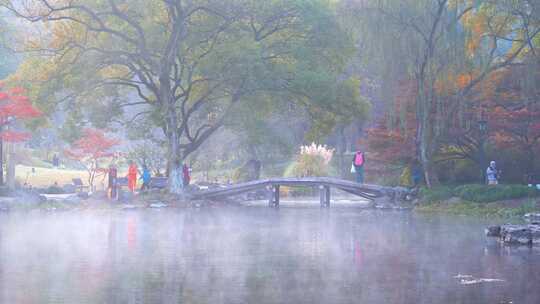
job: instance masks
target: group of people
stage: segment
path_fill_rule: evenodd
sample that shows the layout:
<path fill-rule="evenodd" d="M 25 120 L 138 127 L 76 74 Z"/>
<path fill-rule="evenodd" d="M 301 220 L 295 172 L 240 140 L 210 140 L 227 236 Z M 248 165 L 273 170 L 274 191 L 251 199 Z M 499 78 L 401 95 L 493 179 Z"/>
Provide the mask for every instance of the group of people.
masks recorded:
<path fill-rule="evenodd" d="M 151 172 L 147 166 L 145 165 L 142 166 L 142 171 L 139 170 L 136 163 L 130 159 L 129 164 L 128 171 L 126 176 L 128 189 L 133 193 L 134 193 L 137 187 L 137 183 L 139 180 L 143 182 L 139 190 L 142 192 L 150 189 L 150 185 L 152 178 Z M 118 171 L 116 165 L 110 165 L 108 173 L 108 194 L 109 198 L 113 199 L 118 198 Z M 183 185 L 186 186 L 190 184 L 191 178 L 191 170 L 185 163 L 182 168 L 183 172 Z M 141 176 L 138 178 L 136 177 Z"/>
<path fill-rule="evenodd" d="M 131 161 L 130 160 L 127 174 L 128 188 L 133 194 L 136 189 L 138 180 L 142 180 L 142 185 L 139 191 L 145 191 L 150 189 L 150 183 L 152 178 L 151 173 L 147 166 L 143 164 L 142 172 L 139 171 L 135 162 Z M 365 152 L 357 151 L 353 157 L 351 167 L 351 173 L 355 174 L 355 179 L 357 183 L 364 183 L 364 175 L 366 159 Z M 497 169 L 495 161 L 491 161 L 489 166 L 486 170 L 486 181 L 488 185 L 498 185 L 501 172 Z M 117 168 L 112 164 L 109 169 L 109 198 L 118 198 L 117 183 Z M 411 177 L 414 187 L 418 186 L 420 183 L 422 175 L 421 167 L 419 162 L 415 162 L 411 169 Z M 185 163 L 183 166 L 183 180 L 184 186 L 189 185 L 191 178 L 191 170 Z M 136 178 L 140 175 L 139 179 Z"/>

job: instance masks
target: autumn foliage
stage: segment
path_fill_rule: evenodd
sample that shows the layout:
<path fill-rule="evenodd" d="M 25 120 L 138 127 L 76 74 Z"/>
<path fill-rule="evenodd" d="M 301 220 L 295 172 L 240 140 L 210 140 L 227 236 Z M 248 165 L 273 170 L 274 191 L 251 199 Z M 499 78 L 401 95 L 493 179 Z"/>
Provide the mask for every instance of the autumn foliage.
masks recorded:
<path fill-rule="evenodd" d="M 402 80 L 399 84 L 394 100 L 393 109 L 388 111 L 386 115 L 379 119 L 373 127 L 367 130 L 367 142 L 368 150 L 373 153 L 370 157 L 386 163 L 397 163 L 410 162 L 415 156 L 415 134 L 416 122 L 414 97 L 416 93 L 416 88 L 413 82 L 409 80 Z M 401 112 L 402 118 L 390 116 L 390 114 L 400 115 Z"/>
<path fill-rule="evenodd" d="M 0 136 L 2 140 L 12 142 L 18 142 L 27 140 L 30 136 L 30 133 L 11 130 L 6 130 L 6 126 L 10 124 L 15 120 L 34 118 L 41 116 L 43 113 L 33 106 L 28 97 L 24 95 L 24 90 L 21 88 L 15 88 L 3 91 L 2 83 L 0 85 Z"/>
<path fill-rule="evenodd" d="M 507 70 L 502 78 L 498 81 L 497 89 L 493 89 L 492 97 L 486 102 L 490 127 L 493 132 L 493 137 L 495 145 L 500 149 L 516 149 L 526 154 L 529 170 L 534 170 L 536 157 L 540 152 L 540 99 L 540 89 L 537 84 L 540 82 L 540 72 L 536 71 L 533 75 L 525 74 L 522 68 L 516 67 L 517 68 Z M 530 87 L 526 85 L 527 81 L 525 77 L 529 77 Z"/>
<path fill-rule="evenodd" d="M 440 122 L 444 117 L 443 128 L 437 135 L 438 146 L 434 156 L 437 161 L 467 159 L 479 163 L 481 136 L 487 136 L 487 150 L 492 151 L 514 151 L 513 158 L 525 157 L 522 161 L 527 164 L 528 170 L 533 171 L 540 151 L 540 90 L 536 84 L 540 82 L 540 72 L 535 76 L 518 66 L 499 70 L 490 74 L 465 96 L 460 99 L 452 98 L 458 92 L 469 85 L 479 72 L 470 72 L 451 73 L 434 85 L 440 107 L 434 107 L 430 115 L 432 120 Z M 409 164 L 416 156 L 415 142 L 417 122 L 415 112 L 416 102 L 415 98 L 416 90 L 413 81 L 401 81 L 395 94 L 391 108 L 367 132 L 368 149 L 379 161 L 389 164 Z M 487 133 L 483 135 L 479 132 L 478 125 L 481 120 L 487 121 Z M 459 110 L 452 116 L 449 112 L 439 115 L 449 109 Z M 496 160 L 500 155 L 488 156 Z M 523 85 L 529 81 L 529 88 Z"/>
<path fill-rule="evenodd" d="M 83 136 L 73 144 L 71 148 L 65 151 L 66 155 L 71 158 L 78 160 L 85 165 L 88 172 L 88 183 L 92 189 L 94 185 L 95 178 L 99 176 L 104 176 L 107 171 L 106 168 L 100 167 L 100 162 L 115 155 L 113 148 L 117 146 L 120 142 L 116 139 L 107 137 L 105 133 L 101 130 L 88 128 L 83 131 Z"/>
<path fill-rule="evenodd" d="M 518 148 L 536 153 L 540 153 L 540 107 L 536 106 L 530 106 L 517 110 L 506 109 L 502 106 L 498 106 L 490 114 L 490 121 L 492 126 L 495 130 L 496 135 L 495 140 L 496 144 L 501 148 Z"/>

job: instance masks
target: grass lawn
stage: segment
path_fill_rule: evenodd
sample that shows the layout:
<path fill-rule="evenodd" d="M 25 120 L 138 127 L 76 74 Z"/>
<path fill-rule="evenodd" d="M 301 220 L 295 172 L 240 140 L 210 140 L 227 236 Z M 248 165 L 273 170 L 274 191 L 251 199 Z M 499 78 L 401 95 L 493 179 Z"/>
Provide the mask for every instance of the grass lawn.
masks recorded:
<path fill-rule="evenodd" d="M 454 187 L 450 186 L 441 186 L 430 189 L 425 188 L 421 189 L 420 194 L 421 204 L 415 208 L 416 211 L 425 212 L 440 212 L 458 215 L 467 215 L 485 217 L 502 217 L 506 218 L 519 217 L 527 213 L 536 212 L 540 211 L 540 192 L 533 188 L 523 185 L 502 185 L 492 186 L 471 184 Z"/>
<path fill-rule="evenodd" d="M 55 181 L 61 186 L 65 184 L 71 184 L 73 178 L 80 178 L 86 186 L 87 183 L 88 173 L 85 171 L 66 169 L 35 167 L 35 173 L 32 173 L 32 167 L 21 165 L 17 165 L 15 171 L 16 179 L 21 185 L 27 182 L 34 187 L 47 187 L 53 185 Z M 96 180 L 96 186 L 101 187 L 101 178 Z"/>
<path fill-rule="evenodd" d="M 488 218 L 506 218 L 521 217 L 526 214 L 540 211 L 540 204 L 533 199 L 522 199 L 518 200 L 490 203 L 479 203 L 463 201 L 464 202 L 446 203 L 433 203 L 415 207 L 415 211 L 427 213 L 444 213 L 458 215 L 474 216 Z"/>

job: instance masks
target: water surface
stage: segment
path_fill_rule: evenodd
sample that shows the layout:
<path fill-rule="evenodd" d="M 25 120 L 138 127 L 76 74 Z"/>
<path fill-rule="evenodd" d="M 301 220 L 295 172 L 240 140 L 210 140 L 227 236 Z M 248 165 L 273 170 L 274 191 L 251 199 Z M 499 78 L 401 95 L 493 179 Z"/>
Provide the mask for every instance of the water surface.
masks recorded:
<path fill-rule="evenodd" d="M 484 237 L 483 228 L 487 223 L 477 219 L 421 215 L 410 212 L 392 212 L 346 208 L 282 208 L 278 210 L 258 207 L 232 207 L 203 210 L 81 211 L 60 213 L 0 214 L 0 303 L 371 303 L 440 303 L 540 303 L 540 253 L 539 249 L 502 247 Z M 472 279 L 487 278 L 505 281 L 468 284 L 472 275 Z"/>

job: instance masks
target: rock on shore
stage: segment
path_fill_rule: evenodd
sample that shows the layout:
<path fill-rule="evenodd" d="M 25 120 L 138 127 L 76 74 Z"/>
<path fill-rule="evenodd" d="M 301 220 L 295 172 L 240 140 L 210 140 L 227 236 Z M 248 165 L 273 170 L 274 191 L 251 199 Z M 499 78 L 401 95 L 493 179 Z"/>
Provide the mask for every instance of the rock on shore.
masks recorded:
<path fill-rule="evenodd" d="M 493 226 L 487 227 L 485 231 L 487 236 L 492 237 L 497 237 L 502 242 L 506 244 L 523 245 L 540 245 L 540 223 L 534 222 L 526 225 L 517 225 L 507 224 L 499 226 Z"/>

